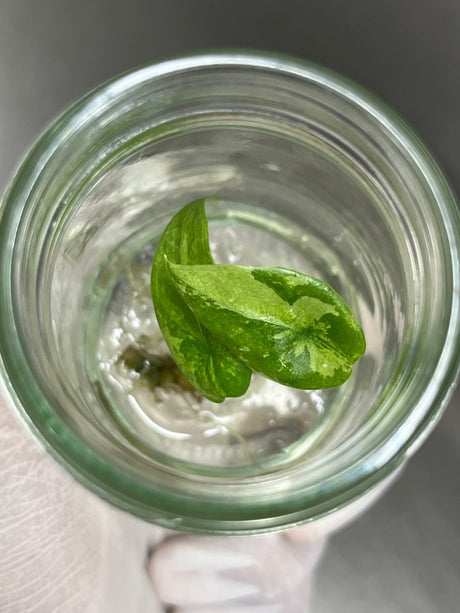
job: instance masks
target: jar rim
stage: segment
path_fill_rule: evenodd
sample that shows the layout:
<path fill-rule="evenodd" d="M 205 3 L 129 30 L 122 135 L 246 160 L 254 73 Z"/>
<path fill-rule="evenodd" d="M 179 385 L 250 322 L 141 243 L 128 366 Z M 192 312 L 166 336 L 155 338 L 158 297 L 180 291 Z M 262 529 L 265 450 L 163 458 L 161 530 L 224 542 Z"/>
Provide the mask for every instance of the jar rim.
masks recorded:
<path fill-rule="evenodd" d="M 251 51 L 224 50 L 178 57 L 132 70 L 103 84 L 78 101 L 53 122 L 31 148 L 18 169 L 4 197 L 0 219 L 0 237 L 5 231 L 1 226 L 17 227 L 20 211 L 13 204 L 19 200 L 25 205 L 25 196 L 34 178 L 40 174 L 62 133 L 79 126 L 82 118 L 100 104 L 109 105 L 122 93 L 151 80 L 185 71 L 224 67 L 252 68 L 314 81 L 350 101 L 365 113 L 372 116 L 392 134 L 402 148 L 408 151 L 436 197 L 438 208 L 449 240 L 452 272 L 452 310 L 445 344 L 433 376 L 413 410 L 410 419 L 401 424 L 389 439 L 349 466 L 322 488 L 313 515 L 318 517 L 344 505 L 371 488 L 416 450 L 436 424 L 453 391 L 453 384 L 460 370 L 459 237 L 460 218 L 455 198 L 440 169 L 418 137 L 392 109 L 368 91 L 346 78 L 310 62 L 282 55 Z M 199 497 L 187 500 L 171 491 L 161 491 L 154 485 L 124 473 L 95 453 L 43 402 L 35 407 L 25 407 L 18 389 L 30 384 L 20 347 L 13 337 L 17 332 L 14 323 L 12 288 L 0 294 L 0 310 L 4 315 L 0 323 L 0 369 L 6 393 L 50 454 L 87 487 L 118 506 L 135 514 L 161 524 L 194 531 L 243 533 L 285 527 L 306 519 L 301 511 L 306 499 L 295 495 L 284 505 L 246 500 L 240 505 L 227 498 L 221 506 L 212 505 L 204 512 Z M 11 238 L 4 237 L 0 243 L 0 253 L 10 249 L 9 256 L 0 258 L 3 279 L 11 280 L 11 272 L 6 265 L 12 262 Z M 183 523 L 177 521 L 178 510 L 186 503 L 190 520 Z M 263 490 L 267 474 L 253 481 L 253 495 L 257 488 Z M 151 508 L 153 499 L 157 509 Z"/>

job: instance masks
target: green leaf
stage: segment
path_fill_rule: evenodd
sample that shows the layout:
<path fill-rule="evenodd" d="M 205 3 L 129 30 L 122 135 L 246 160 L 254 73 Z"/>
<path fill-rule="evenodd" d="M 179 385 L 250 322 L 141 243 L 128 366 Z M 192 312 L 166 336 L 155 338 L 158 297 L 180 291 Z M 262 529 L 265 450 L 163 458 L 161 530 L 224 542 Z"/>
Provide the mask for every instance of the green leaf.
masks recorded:
<path fill-rule="evenodd" d="M 228 265 L 182 265 L 168 259 L 167 265 L 177 290 L 201 324 L 207 329 L 236 357 L 249 368 L 285 385 L 305 389 L 330 388 L 341 384 L 350 376 L 353 363 L 362 355 L 365 349 L 364 335 L 359 324 L 342 298 L 327 284 L 299 273 L 281 268 L 250 268 Z"/>
<path fill-rule="evenodd" d="M 179 211 L 166 228 L 156 248 L 151 277 L 151 291 L 158 322 L 174 360 L 187 378 L 203 395 L 216 402 L 220 402 L 229 396 L 240 396 L 247 390 L 251 376 L 251 370 L 233 355 L 212 332 L 204 327 L 187 305 L 172 280 L 167 262 L 182 265 L 206 265 L 215 266 L 210 252 L 207 221 L 205 213 L 205 199 L 192 202 Z"/>

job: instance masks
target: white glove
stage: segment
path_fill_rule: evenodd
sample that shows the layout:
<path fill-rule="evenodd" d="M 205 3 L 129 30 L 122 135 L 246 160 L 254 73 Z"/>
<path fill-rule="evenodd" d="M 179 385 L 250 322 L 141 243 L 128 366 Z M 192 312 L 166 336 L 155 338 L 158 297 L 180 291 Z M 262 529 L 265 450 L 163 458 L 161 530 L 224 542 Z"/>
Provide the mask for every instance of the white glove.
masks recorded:
<path fill-rule="evenodd" d="M 29 435 L 14 413 L 0 401 L 0 565 L 0 612 L 6 613 L 158 613 L 175 604 L 174 613 L 303 613 L 307 611 L 313 571 L 321 554 L 324 541 L 302 542 L 302 531 L 293 531 L 283 535 L 268 535 L 253 537 L 210 537 L 178 535 L 138 520 L 113 508 L 84 489 L 55 464 Z"/>
<path fill-rule="evenodd" d="M 279 534 L 243 537 L 231 537 L 175 536 L 161 544 L 153 554 L 148 569 L 153 583 L 162 601 L 166 604 L 177 607 L 173 609 L 175 613 L 308 613 L 314 571 L 323 550 L 325 541 L 299 542 L 290 532 L 288 536 Z"/>
<path fill-rule="evenodd" d="M 0 552 L 0 612 L 5 613 L 155 613 L 163 611 L 145 572 L 147 546 L 160 541 L 163 531 L 118 511 L 91 494 L 62 471 L 39 447 L 13 413 L 0 399 Z"/>

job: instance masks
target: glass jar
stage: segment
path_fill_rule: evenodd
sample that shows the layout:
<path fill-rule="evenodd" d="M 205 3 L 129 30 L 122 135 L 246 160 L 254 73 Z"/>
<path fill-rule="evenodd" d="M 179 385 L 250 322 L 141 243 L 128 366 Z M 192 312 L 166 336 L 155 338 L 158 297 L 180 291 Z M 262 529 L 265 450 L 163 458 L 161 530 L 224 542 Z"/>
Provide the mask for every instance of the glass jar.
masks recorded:
<path fill-rule="evenodd" d="M 394 113 L 362 88 L 318 66 L 282 56 L 222 52 L 175 59 L 135 70 L 104 85 L 83 98 L 50 125 L 23 159 L 3 199 L 0 224 L 0 341 L 2 381 L 12 402 L 50 454 L 84 485 L 121 509 L 166 527 L 206 533 L 245 534 L 288 528 L 323 518 L 328 529 L 360 510 L 409 458 L 433 428 L 450 396 L 459 366 L 459 216 L 456 202 L 441 172 L 418 139 Z M 220 200 L 207 204 L 212 245 L 217 260 L 253 265 L 283 265 L 322 278 L 346 298 L 364 328 L 368 349 L 346 384 L 329 392 L 283 390 L 255 377 L 247 396 L 213 406 L 191 396 L 169 372 L 170 387 L 146 385 L 140 377 L 161 343 L 149 295 L 149 270 L 157 239 L 174 213 L 191 200 L 205 196 Z M 130 364 L 133 343 L 143 367 Z"/>

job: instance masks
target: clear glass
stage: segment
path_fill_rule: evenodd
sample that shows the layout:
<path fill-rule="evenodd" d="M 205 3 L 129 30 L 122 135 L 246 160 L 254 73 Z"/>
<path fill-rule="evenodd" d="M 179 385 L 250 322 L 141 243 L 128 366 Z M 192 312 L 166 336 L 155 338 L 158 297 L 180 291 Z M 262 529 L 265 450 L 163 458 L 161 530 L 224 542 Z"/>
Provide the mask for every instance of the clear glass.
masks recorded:
<path fill-rule="evenodd" d="M 11 399 L 50 453 L 86 486 L 119 507 L 162 526 L 198 532 L 243 534 L 286 528 L 317 519 L 370 498 L 412 454 L 436 422 L 451 393 L 459 365 L 459 218 L 457 204 L 441 173 L 420 142 L 395 114 L 358 86 L 319 67 L 289 58 L 245 53 L 215 53 L 171 60 L 131 72 L 90 93 L 50 125 L 22 162 L 4 197 L 0 225 L 0 344 L 3 379 Z M 212 248 L 218 261 L 250 265 L 271 264 L 297 269 L 327 281 L 347 300 L 363 326 L 369 346 L 346 385 L 331 390 L 295 391 L 255 376 L 246 396 L 217 405 L 198 397 L 181 379 L 170 360 L 156 324 L 149 289 L 150 266 L 158 237 L 173 214 L 189 201 L 206 196 L 220 199 L 207 202 Z"/>

